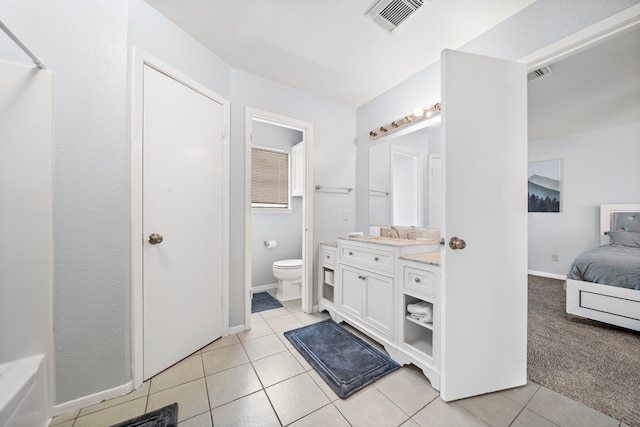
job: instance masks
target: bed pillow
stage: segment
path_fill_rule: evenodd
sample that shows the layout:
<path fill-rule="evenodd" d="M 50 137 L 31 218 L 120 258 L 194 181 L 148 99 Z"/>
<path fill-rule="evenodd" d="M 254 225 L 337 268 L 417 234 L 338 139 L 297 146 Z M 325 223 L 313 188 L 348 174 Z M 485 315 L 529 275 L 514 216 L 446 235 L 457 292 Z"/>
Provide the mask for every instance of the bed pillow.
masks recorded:
<path fill-rule="evenodd" d="M 609 234 L 611 244 L 614 245 L 630 247 L 640 248 L 640 232 L 616 231 L 610 231 Z"/>

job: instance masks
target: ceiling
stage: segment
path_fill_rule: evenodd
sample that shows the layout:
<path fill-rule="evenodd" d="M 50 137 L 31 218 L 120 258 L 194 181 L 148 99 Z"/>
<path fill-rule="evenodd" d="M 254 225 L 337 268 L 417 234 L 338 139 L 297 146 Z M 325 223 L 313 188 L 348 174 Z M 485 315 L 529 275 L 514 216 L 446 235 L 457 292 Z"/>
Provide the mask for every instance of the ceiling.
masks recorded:
<path fill-rule="evenodd" d="M 551 73 L 530 81 L 528 87 L 529 142 L 575 134 L 640 121 L 640 41 L 640 24 L 634 28 L 609 38 L 586 50 L 549 65 Z"/>
<path fill-rule="evenodd" d="M 441 51 L 446 48 L 458 48 L 535 1 L 531 0 L 424 0 L 424 5 L 390 33 L 364 15 L 373 0 L 243 0 L 147 0 L 145 1 L 175 23 L 232 67 L 355 107 L 362 105 L 439 59 Z"/>

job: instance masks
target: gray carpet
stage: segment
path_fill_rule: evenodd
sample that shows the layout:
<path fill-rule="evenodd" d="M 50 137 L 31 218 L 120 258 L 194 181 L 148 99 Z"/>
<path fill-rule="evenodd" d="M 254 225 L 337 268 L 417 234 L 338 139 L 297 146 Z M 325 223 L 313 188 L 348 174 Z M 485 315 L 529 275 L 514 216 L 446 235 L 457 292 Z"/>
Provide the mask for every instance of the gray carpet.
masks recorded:
<path fill-rule="evenodd" d="M 640 333 L 567 314 L 565 308 L 566 295 L 563 286 L 565 281 L 529 276 L 528 343 L 528 375 L 529 379 L 617 419 L 622 420 L 630 426 L 640 427 Z"/>

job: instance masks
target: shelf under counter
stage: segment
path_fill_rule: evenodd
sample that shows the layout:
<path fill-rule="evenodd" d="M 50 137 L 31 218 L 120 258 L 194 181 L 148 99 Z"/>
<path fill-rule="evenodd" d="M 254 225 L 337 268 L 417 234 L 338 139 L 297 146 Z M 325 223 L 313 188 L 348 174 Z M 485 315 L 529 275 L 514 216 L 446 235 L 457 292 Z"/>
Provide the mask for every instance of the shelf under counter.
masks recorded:
<path fill-rule="evenodd" d="M 433 330 L 415 326 L 405 328 L 404 345 L 412 348 L 432 360 L 433 358 Z M 409 324 L 414 326 L 414 323 Z"/>
<path fill-rule="evenodd" d="M 405 319 L 429 330 L 433 330 L 433 323 L 428 323 L 422 322 L 417 319 L 413 318 L 410 314 L 406 315 L 405 314 Z"/>

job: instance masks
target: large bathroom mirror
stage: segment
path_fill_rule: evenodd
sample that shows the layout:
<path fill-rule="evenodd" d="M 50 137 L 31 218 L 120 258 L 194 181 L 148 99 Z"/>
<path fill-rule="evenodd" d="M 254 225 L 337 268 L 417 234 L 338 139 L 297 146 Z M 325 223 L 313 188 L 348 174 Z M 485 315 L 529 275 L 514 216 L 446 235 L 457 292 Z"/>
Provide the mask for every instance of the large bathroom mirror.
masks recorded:
<path fill-rule="evenodd" d="M 413 226 L 418 227 L 440 227 L 439 213 L 442 197 L 440 124 L 420 123 L 401 133 L 389 136 L 377 141 L 369 149 L 369 225 Z"/>

